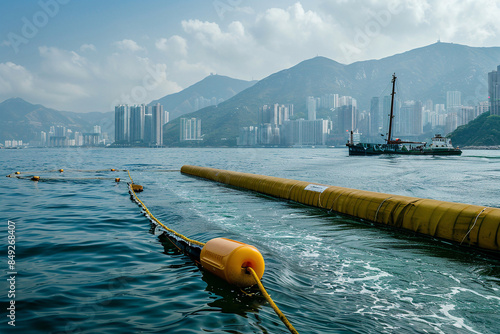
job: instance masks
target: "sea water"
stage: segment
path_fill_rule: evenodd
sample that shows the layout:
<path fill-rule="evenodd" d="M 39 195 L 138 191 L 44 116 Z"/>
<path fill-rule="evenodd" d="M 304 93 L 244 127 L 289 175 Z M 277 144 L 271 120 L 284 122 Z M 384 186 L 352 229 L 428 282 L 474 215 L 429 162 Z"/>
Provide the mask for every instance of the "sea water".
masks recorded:
<path fill-rule="evenodd" d="M 204 242 L 216 237 L 226 237 L 253 245 L 263 254 L 267 266 L 262 281 L 274 300 L 300 333 L 500 333 L 500 263 L 497 257 L 413 233 L 398 231 L 349 217 L 180 174 L 180 166 L 190 164 L 288 178 L 359 189 L 495 207 L 500 207 L 500 151 L 465 151 L 461 157 L 396 156 L 349 157 L 346 149 L 192 149 L 169 148 L 165 149 L 39 149 L 1 150 L 0 170 L 5 175 L 18 171 L 41 176 L 41 182 L 0 177 L 0 197 L 3 276 L 0 286 L 3 313 L 0 332 L 41 333 L 288 333 L 287 329 L 258 292 L 248 295 L 203 271 L 161 236 L 161 232 L 146 218 L 127 192 L 127 174 L 121 171 L 111 172 L 106 169 L 129 169 L 135 182 L 145 187 L 140 197 L 156 217 L 166 225 L 191 238 Z M 8 297 L 9 285 L 8 248 L 9 224 L 15 224 L 15 298 Z M 11 299 L 15 302 L 15 328 L 8 316 Z"/>

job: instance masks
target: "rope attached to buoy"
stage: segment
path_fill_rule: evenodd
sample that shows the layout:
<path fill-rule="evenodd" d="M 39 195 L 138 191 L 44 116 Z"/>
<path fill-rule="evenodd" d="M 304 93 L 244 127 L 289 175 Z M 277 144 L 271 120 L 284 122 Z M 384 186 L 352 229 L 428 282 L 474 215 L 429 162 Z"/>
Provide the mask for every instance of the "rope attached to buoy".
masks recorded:
<path fill-rule="evenodd" d="M 246 270 L 253 277 L 261 292 L 267 301 L 283 323 L 289 330 L 293 334 L 298 334 L 298 332 L 293 326 L 284 314 L 278 307 L 274 302 L 270 295 L 267 292 L 257 274 L 252 267 L 247 267 Z M 169 232 L 177 236 L 190 243 L 198 245 L 204 246 L 205 244 L 195 240 L 188 238 L 181 234 L 167 227 L 163 224 L 150 212 L 142 201 L 138 197 L 131 186 L 129 188 L 134 197 L 150 217 L 161 226 Z M 131 181 L 131 185 L 134 183 L 129 171 L 127 169 L 127 172 Z"/>
<path fill-rule="evenodd" d="M 137 184 L 135 184 L 129 170 L 110 169 L 96 170 L 67 170 L 60 169 L 56 170 L 43 171 L 44 173 L 57 172 L 61 173 L 73 171 L 74 172 L 93 173 L 106 172 L 115 172 L 120 171 L 127 172 L 130 180 L 129 187 L 129 191 L 133 199 L 144 211 L 147 216 L 167 232 L 181 239 L 190 245 L 190 248 L 204 247 L 206 244 L 202 242 L 189 238 L 164 225 L 161 221 L 156 218 L 138 196 L 136 192 L 142 191 L 143 187 Z M 289 329 L 292 334 L 298 334 L 297 331 L 290 322 L 274 302 L 264 287 L 259 277 L 253 268 L 242 264 L 241 270 L 246 270 L 246 274 L 251 275 L 262 294 L 283 323 Z M 69 178 L 63 177 L 53 178 L 34 176 L 21 176 L 21 174 L 29 174 L 33 175 L 35 173 L 21 172 L 17 172 L 7 175 L 7 177 L 21 179 L 30 179 L 35 181 L 44 180 L 62 180 L 67 181 L 74 180 L 109 179 L 113 179 L 116 183 L 120 182 L 120 178 L 93 177 L 85 178 Z M 179 170 L 157 170 L 160 172 L 170 172 L 177 171 Z"/>
<path fill-rule="evenodd" d="M 134 197 L 134 198 L 140 205 L 143 209 L 149 216 L 150 218 L 163 228 L 170 233 L 171 233 L 189 243 L 201 246 L 203 247 L 206 244 L 199 241 L 192 239 L 189 238 L 179 233 L 174 230 L 169 228 L 158 220 L 149 210 L 146 206 L 139 198 L 134 190 L 134 186 L 133 188 L 134 183 L 129 170 L 126 170 L 131 181 L 129 185 L 129 190 Z"/>
<path fill-rule="evenodd" d="M 290 322 L 277 306 L 274 302 L 271 297 L 267 292 L 254 270 L 250 267 L 248 267 L 247 270 L 253 277 L 255 280 L 261 292 L 267 301 L 273 309 L 280 319 L 282 321 L 292 334 L 298 334 L 298 332 L 293 326 Z"/>

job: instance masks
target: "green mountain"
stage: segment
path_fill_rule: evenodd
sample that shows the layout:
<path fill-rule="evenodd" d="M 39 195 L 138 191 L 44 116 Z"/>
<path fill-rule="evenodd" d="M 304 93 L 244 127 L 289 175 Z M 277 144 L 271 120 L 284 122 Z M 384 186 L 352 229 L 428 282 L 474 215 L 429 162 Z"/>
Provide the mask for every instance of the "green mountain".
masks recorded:
<path fill-rule="evenodd" d="M 479 117 L 465 125 L 459 127 L 449 135 L 452 140 L 453 144 L 461 147 L 472 146 L 496 146 L 500 145 L 500 116 L 496 115 L 491 115 L 488 113 L 483 113 Z"/>
<path fill-rule="evenodd" d="M 45 107 L 39 104 L 32 104 L 20 98 L 12 98 L 0 103 L 0 143 L 10 139 L 22 140 L 26 142 L 34 140 L 37 132 L 44 131 L 48 132 L 50 126 L 64 126 L 75 131 L 80 131 L 84 132 L 92 130 L 93 125 L 101 125 L 104 131 L 110 131 L 110 125 L 112 127 L 113 113 L 92 113 L 84 114 L 60 111 Z"/>
<path fill-rule="evenodd" d="M 159 103 L 163 105 L 165 110 L 169 111 L 171 120 L 173 119 L 196 110 L 196 99 L 202 97 L 206 99 L 210 99 L 214 98 L 218 101 L 221 99 L 226 100 L 232 97 L 238 93 L 256 83 L 256 81 L 246 81 L 219 75 L 211 75 L 206 77 L 202 80 L 177 93 L 171 94 L 151 102 L 150 106 Z"/>
<path fill-rule="evenodd" d="M 472 105 L 487 99 L 487 73 L 495 69 L 500 62 L 500 47 L 478 48 L 446 43 L 436 43 L 431 45 L 378 60 L 365 61 L 344 65 L 324 57 L 316 57 L 302 62 L 291 68 L 272 74 L 219 105 L 205 108 L 183 116 L 202 119 L 202 132 L 205 139 L 198 145 L 235 145 L 240 127 L 256 124 L 258 108 L 265 104 L 284 103 L 294 103 L 295 113 L 306 114 L 306 96 L 319 96 L 329 93 L 352 96 L 357 99 L 359 110 L 369 109 L 370 98 L 389 94 L 391 74 L 395 72 L 398 77 L 398 97 L 403 100 L 423 100 L 432 99 L 434 103 L 446 103 L 446 91 L 457 90 L 462 92 L 462 103 Z M 179 119 L 175 119 L 166 125 L 164 143 L 168 145 L 179 145 Z"/>

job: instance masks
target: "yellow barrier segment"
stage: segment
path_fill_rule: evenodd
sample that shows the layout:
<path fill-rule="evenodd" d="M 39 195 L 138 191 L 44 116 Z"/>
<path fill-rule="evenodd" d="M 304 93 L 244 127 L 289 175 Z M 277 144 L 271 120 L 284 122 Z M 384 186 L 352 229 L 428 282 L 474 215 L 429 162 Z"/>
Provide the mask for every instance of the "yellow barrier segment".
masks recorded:
<path fill-rule="evenodd" d="M 333 211 L 374 222 L 423 234 L 487 250 L 500 251 L 500 208 L 495 208 L 436 200 L 380 193 L 326 185 L 282 178 L 195 166 L 186 165 L 181 168 L 182 173 L 200 177 L 230 185 L 255 191 L 265 194 Z"/>

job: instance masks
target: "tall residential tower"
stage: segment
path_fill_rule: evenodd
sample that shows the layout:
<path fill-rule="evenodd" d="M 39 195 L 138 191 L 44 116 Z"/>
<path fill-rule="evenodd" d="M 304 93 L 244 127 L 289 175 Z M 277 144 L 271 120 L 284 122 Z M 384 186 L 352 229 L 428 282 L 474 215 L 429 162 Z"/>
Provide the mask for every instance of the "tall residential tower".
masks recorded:
<path fill-rule="evenodd" d="M 490 107 L 490 115 L 500 115 L 500 64 L 496 71 L 488 72 L 488 96 Z"/>

